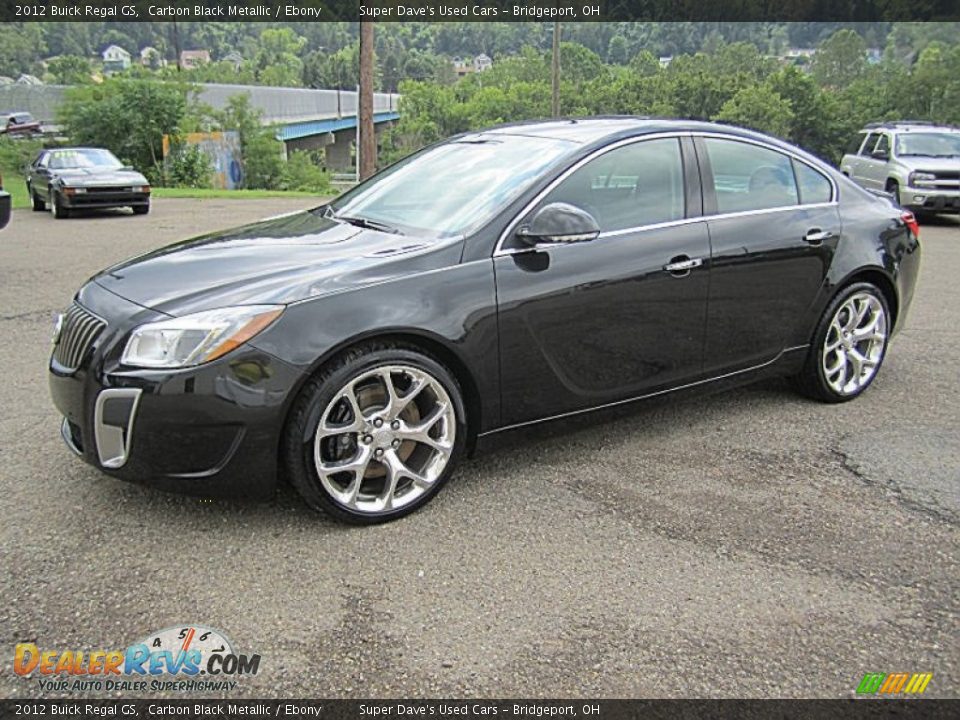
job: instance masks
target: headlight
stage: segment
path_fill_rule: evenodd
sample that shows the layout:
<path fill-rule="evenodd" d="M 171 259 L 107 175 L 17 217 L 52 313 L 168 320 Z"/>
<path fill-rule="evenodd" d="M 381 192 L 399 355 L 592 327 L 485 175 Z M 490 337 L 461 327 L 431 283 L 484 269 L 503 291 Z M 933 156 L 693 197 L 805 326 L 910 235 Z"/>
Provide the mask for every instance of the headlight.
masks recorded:
<path fill-rule="evenodd" d="M 923 183 L 932 183 L 937 179 L 935 174 L 926 172 L 915 172 L 911 174 L 910 179 L 911 185 L 915 185 Z"/>
<path fill-rule="evenodd" d="M 64 187 L 64 193 L 68 195 L 83 194 L 87 192 L 87 189 L 83 187 Z"/>
<path fill-rule="evenodd" d="M 178 368 L 198 365 L 221 357 L 261 332 L 282 314 L 284 307 L 271 305 L 229 307 L 146 324 L 135 329 L 127 343 L 121 359 L 122 364 L 150 368 Z"/>

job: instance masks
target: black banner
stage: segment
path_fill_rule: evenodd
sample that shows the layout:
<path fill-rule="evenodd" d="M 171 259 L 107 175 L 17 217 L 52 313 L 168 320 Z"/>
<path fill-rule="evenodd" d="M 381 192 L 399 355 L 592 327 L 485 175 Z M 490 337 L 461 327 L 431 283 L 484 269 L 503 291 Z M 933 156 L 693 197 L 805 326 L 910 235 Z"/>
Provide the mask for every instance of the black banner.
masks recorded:
<path fill-rule="evenodd" d="M 960 0 L 31 0 L 0 0 L 0 22 L 43 22 L 58 21 L 81 22 L 115 21 L 131 22 L 196 21 L 258 22 L 295 21 L 333 22 L 367 20 L 382 22 L 428 21 L 433 22 L 482 21 L 515 22 L 548 21 L 583 22 L 636 21 L 829 21 L 846 22 L 960 20 Z"/>
<path fill-rule="evenodd" d="M 954 718 L 960 710 L 960 703 L 955 700 L 576 700 L 284 700 L 1 700 L 0 718 L 127 718 L 131 720 L 162 718 L 259 718 L 345 720 L 368 718 L 372 720 L 424 719 L 463 720 L 530 720 L 546 718 L 597 718 L 601 720 L 749 720 L 765 718 L 784 720 L 811 720 L 896 718 L 900 720 Z"/>

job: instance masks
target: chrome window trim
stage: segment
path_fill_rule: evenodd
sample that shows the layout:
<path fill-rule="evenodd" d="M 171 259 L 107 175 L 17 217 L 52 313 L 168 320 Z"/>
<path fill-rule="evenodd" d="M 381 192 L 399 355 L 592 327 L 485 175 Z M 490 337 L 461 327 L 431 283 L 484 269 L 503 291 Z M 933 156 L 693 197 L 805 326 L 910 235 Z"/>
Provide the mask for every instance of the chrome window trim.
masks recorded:
<path fill-rule="evenodd" d="M 531 200 L 511 221 L 500 235 L 492 256 L 493 258 L 531 251 L 530 247 L 503 248 L 504 244 L 519 223 L 521 219 L 571 174 L 590 161 L 614 149 L 646 140 L 689 137 L 698 138 L 715 138 L 755 145 L 785 155 L 807 166 L 828 180 L 831 187 L 831 201 L 815 203 L 802 203 L 761 209 L 703 215 L 609 231 L 601 232 L 597 239 L 652 230 L 656 230 L 710 220 L 732 218 L 807 208 L 819 208 L 839 205 L 839 189 L 835 179 L 829 174 L 796 153 L 759 140 L 720 133 L 692 131 L 675 131 L 630 137 L 598 149 L 566 170 Z M 545 244 L 539 247 L 558 248 L 566 244 Z"/>
<path fill-rule="evenodd" d="M 115 469 L 122 467 L 128 460 L 134 425 L 142 390 L 130 388 L 112 388 L 101 391 L 96 400 L 94 418 L 94 434 L 95 444 L 99 461 L 104 468 Z M 103 407 L 106 400 L 114 398 L 132 398 L 133 400 L 125 429 L 103 424 Z"/>

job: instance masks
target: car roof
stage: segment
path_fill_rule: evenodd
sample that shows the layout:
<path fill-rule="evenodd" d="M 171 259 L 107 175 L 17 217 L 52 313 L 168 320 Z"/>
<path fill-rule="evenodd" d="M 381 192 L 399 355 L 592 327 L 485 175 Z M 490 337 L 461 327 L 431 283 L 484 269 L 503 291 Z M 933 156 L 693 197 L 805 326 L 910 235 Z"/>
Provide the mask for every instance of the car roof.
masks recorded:
<path fill-rule="evenodd" d="M 886 131 L 901 133 L 902 132 L 928 132 L 932 131 L 941 132 L 960 132 L 960 128 L 950 125 L 931 122 L 917 121 L 891 121 L 883 123 L 871 123 L 865 126 L 860 132 L 864 133 Z"/>
<path fill-rule="evenodd" d="M 64 147 L 47 148 L 42 152 L 69 151 L 86 151 L 90 150 L 111 152 L 105 148 L 89 146 L 68 146 Z"/>
<path fill-rule="evenodd" d="M 602 116 L 596 117 L 530 121 L 497 126 L 480 132 L 477 134 L 520 135 L 547 138 L 581 144 L 588 144 L 630 136 L 664 132 L 710 132 L 742 137 L 761 139 L 768 142 L 777 139 L 738 127 L 724 124 L 693 120 L 632 116 Z"/>

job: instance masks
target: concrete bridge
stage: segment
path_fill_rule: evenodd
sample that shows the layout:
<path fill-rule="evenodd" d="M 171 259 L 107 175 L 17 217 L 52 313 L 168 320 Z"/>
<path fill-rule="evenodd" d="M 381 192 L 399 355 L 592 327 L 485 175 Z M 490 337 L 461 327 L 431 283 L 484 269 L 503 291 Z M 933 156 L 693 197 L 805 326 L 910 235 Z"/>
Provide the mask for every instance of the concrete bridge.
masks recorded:
<path fill-rule="evenodd" d="M 357 95 L 355 91 L 218 84 L 203 84 L 199 96 L 200 101 L 219 109 L 225 107 L 230 97 L 240 94 L 249 94 L 251 105 L 263 112 L 263 124 L 276 128 L 276 138 L 284 143 L 285 151 L 324 149 L 327 168 L 334 171 L 343 171 L 352 168 L 351 152 L 357 130 Z M 374 93 L 374 121 L 377 134 L 393 124 L 399 117 L 398 104 L 399 94 Z"/>
<path fill-rule="evenodd" d="M 356 137 L 357 116 L 357 95 L 356 91 L 219 84 L 199 84 L 198 100 L 216 109 L 225 109 L 230 97 L 245 94 L 249 96 L 251 105 L 261 111 L 263 124 L 275 128 L 277 139 L 283 142 L 286 151 L 324 149 L 328 170 L 343 171 L 351 168 L 351 149 Z M 58 106 L 63 102 L 67 85 L 0 85 L 0 111 L 28 111 L 46 126 L 56 128 Z M 375 126 L 378 134 L 399 118 L 398 94 L 374 93 Z"/>

